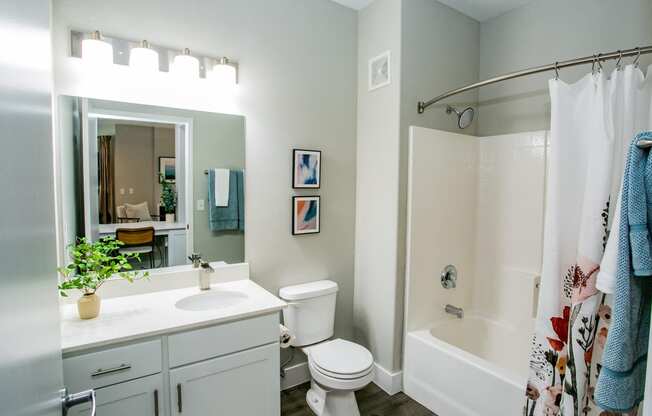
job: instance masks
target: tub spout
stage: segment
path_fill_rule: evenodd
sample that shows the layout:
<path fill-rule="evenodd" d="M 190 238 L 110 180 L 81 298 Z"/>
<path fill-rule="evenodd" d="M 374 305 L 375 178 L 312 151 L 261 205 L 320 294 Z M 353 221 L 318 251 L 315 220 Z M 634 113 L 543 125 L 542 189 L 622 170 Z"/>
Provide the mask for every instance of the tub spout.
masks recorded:
<path fill-rule="evenodd" d="M 460 319 L 462 319 L 464 315 L 463 309 L 449 304 L 448 303 L 445 307 L 445 312 L 449 314 L 453 315 Z"/>

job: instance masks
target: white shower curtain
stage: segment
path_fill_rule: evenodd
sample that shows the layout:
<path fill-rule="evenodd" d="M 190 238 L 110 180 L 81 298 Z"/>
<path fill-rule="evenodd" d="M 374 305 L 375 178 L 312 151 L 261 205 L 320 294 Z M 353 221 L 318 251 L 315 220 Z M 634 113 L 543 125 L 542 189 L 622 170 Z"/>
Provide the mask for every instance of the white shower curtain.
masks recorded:
<path fill-rule="evenodd" d="M 651 83 L 637 67 L 629 66 L 612 72 L 609 77 L 605 73 L 589 74 L 571 86 L 559 80 L 550 80 L 551 108 L 551 131 L 549 149 L 543 264 L 539 304 L 531 354 L 525 415 L 552 415 L 614 415 L 598 408 L 592 400 L 592 393 L 599 374 L 599 365 L 611 318 L 610 297 L 596 289 L 596 281 L 608 236 L 610 222 L 620 186 L 626 148 L 637 132 L 650 129 Z"/>

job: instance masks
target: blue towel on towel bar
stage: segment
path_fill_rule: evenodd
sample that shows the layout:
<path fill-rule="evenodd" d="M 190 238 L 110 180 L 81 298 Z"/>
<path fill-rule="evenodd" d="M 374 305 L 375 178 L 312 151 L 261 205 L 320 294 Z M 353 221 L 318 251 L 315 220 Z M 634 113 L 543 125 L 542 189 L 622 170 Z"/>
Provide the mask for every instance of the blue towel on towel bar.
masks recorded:
<path fill-rule="evenodd" d="M 212 231 L 234 231 L 232 230 L 244 231 L 244 175 L 242 170 L 230 170 L 229 175 L 229 193 L 228 204 L 225 208 L 216 206 L 215 197 L 215 169 L 209 169 L 208 193 L 209 205 L 208 213 L 209 217 L 209 229 Z"/>
<path fill-rule="evenodd" d="M 594 397 L 597 404 L 606 410 L 619 414 L 631 411 L 643 398 L 645 386 L 646 366 L 650 321 L 652 273 L 651 243 L 649 230 L 652 217 L 652 159 L 649 149 L 639 149 L 636 145 L 639 141 L 652 139 L 652 131 L 638 134 L 631 145 L 623 179 L 617 267 L 612 321 L 602 359 L 602 365 Z"/>

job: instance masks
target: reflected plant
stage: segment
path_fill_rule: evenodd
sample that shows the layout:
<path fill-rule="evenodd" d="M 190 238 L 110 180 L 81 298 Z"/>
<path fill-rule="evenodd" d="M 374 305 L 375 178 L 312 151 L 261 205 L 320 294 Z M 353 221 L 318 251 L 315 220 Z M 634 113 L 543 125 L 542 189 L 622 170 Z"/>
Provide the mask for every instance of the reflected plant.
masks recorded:
<path fill-rule="evenodd" d="M 162 188 L 160 200 L 161 204 L 166 214 L 171 214 L 175 213 L 177 202 L 177 195 L 173 185 L 170 181 L 165 180 L 161 174 L 161 182 Z"/>

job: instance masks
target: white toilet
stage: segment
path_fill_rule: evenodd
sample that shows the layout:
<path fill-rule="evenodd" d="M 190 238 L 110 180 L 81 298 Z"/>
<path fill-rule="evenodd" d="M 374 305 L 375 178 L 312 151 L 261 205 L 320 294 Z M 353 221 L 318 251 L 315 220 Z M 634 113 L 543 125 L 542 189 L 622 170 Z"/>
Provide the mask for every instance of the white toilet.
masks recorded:
<path fill-rule="evenodd" d="M 307 355 L 312 379 L 311 386 L 306 398 L 311 409 L 318 416 L 360 416 L 354 392 L 368 385 L 374 377 L 372 354 L 364 347 L 355 343 L 340 339 L 329 339 L 333 336 L 337 288 L 337 283 L 327 280 L 322 280 L 310 283 L 285 287 L 280 290 L 279 296 L 289 304 L 283 312 L 285 324 L 294 338 L 292 345 L 301 349 Z"/>

